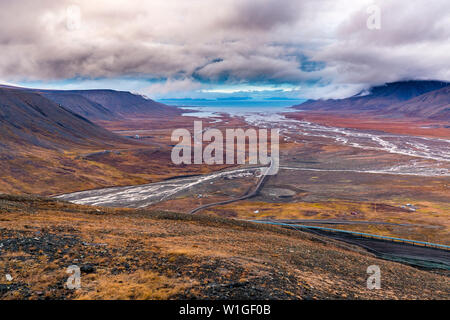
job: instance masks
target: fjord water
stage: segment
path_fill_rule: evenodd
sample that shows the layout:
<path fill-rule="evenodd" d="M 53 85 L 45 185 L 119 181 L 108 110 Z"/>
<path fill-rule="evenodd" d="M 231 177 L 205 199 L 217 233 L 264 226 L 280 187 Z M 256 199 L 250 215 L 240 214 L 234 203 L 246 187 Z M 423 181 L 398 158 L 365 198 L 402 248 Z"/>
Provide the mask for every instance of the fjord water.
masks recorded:
<path fill-rule="evenodd" d="M 195 110 L 198 112 L 186 114 L 187 115 L 201 117 L 211 117 L 218 116 L 223 113 L 226 113 L 232 116 L 242 116 L 258 114 L 276 114 L 284 112 L 289 112 L 298 111 L 289 107 L 303 102 L 306 100 L 223 100 L 189 99 L 185 100 L 179 99 L 181 100 L 161 100 L 162 103 L 177 106 L 184 109 Z"/>

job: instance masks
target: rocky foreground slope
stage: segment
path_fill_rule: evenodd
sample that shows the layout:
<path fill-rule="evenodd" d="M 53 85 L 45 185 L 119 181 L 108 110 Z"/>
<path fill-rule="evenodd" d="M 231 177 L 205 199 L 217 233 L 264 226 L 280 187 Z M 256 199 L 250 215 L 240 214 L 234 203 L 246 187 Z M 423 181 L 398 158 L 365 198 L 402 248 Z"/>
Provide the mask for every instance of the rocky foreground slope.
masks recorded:
<path fill-rule="evenodd" d="M 7 299 L 245 299 L 429 299 L 448 299 L 449 285 L 448 276 L 378 259 L 359 249 L 302 232 L 252 224 L 240 221 L 200 216 L 192 216 L 169 213 L 131 210 L 119 210 L 82 206 L 41 198 L 29 198 L 0 195 L 0 299 Z M 366 288 L 367 268 L 370 264 L 381 267 L 381 290 L 370 290 Z M 68 276 L 67 269 L 71 264 L 81 268 L 81 289 L 71 290 L 65 287 Z"/>

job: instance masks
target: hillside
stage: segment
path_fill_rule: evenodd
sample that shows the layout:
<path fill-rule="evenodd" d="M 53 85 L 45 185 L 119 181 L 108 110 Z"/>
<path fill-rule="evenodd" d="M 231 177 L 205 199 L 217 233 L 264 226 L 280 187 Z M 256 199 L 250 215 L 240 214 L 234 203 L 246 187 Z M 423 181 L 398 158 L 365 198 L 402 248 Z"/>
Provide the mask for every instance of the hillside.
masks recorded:
<path fill-rule="evenodd" d="M 95 120 L 112 120 L 120 117 L 102 105 L 88 99 L 79 94 L 68 91 L 44 91 L 40 94 L 58 104 L 61 105 L 75 113 L 76 113 L 88 119 Z"/>
<path fill-rule="evenodd" d="M 425 118 L 437 120 L 450 120 L 450 85 L 440 89 L 429 92 L 408 100 L 404 102 L 395 104 L 385 109 L 386 113 L 398 114 L 412 117 Z"/>
<path fill-rule="evenodd" d="M 175 116 L 181 114 L 182 110 L 174 106 L 162 104 L 141 95 L 125 91 L 119 91 L 107 89 L 79 90 L 54 90 L 34 89 L 4 85 L 0 84 L 0 89 L 15 89 L 24 92 L 36 93 L 67 109 L 92 121 L 103 120 L 109 121 L 114 120 L 121 120 L 138 116 L 145 116 L 151 118 L 162 118 Z"/>
<path fill-rule="evenodd" d="M 104 164 L 100 161 L 94 162 L 84 156 L 94 152 L 103 152 L 109 149 L 131 148 L 142 147 L 138 142 L 116 135 L 63 107 L 58 105 L 37 93 L 14 88 L 0 88 L 0 192 L 19 193 L 50 194 L 64 190 L 75 190 L 119 183 L 147 182 L 137 176 L 115 168 L 125 161 L 129 161 L 130 155 L 116 156 L 118 164 L 114 166 Z M 105 154 L 105 158 L 111 155 Z M 149 159 L 145 157 L 143 161 Z"/>
<path fill-rule="evenodd" d="M 69 109 L 86 117 L 91 120 L 114 120 L 138 116 L 144 116 L 154 118 L 169 117 L 181 114 L 181 111 L 175 107 L 165 105 L 139 95 L 124 91 L 106 90 L 82 90 L 64 91 L 50 90 L 52 91 L 41 90 L 40 92 L 48 98 L 60 104 Z"/>
<path fill-rule="evenodd" d="M 4 147 L 15 148 L 28 148 L 32 146 L 55 150 L 60 149 L 65 149 L 76 146 L 93 147 L 113 145 L 120 142 L 125 143 L 125 139 L 115 135 L 70 110 L 58 105 L 42 96 L 36 93 L 17 89 L 0 88 L 0 142 Z"/>
<path fill-rule="evenodd" d="M 8 282 L 4 277 L 0 277 L 0 299 L 448 299 L 449 283 L 447 276 L 420 270 L 404 265 L 375 258 L 361 249 L 332 240 L 298 231 L 254 224 L 236 220 L 142 210 L 109 209 L 98 207 L 80 206 L 54 200 L 0 195 L 0 242 L 1 246 L 0 269 L 2 274 L 11 274 L 12 280 Z M 366 271 L 369 265 L 379 265 L 383 281 L 381 290 L 367 290 L 366 283 L 368 275 Z M 81 267 L 81 289 L 71 290 L 64 287 L 68 276 L 66 270 L 71 264 Z"/>
<path fill-rule="evenodd" d="M 336 113 L 360 113 L 381 114 L 389 116 L 397 113 L 395 109 L 399 107 L 399 104 L 422 95 L 441 89 L 449 85 L 449 82 L 433 81 L 405 81 L 401 82 L 388 83 L 384 85 L 371 88 L 366 92 L 362 92 L 354 96 L 348 98 L 342 99 L 314 100 L 309 100 L 302 104 L 293 107 L 300 110 L 315 111 L 330 111 Z M 425 100 L 421 102 L 428 104 L 420 107 L 429 109 L 426 113 L 421 115 L 428 119 L 435 111 L 431 110 L 437 106 L 432 105 L 428 106 L 429 101 Z M 420 113 L 410 113 L 409 116 L 420 116 Z"/>
<path fill-rule="evenodd" d="M 171 150 L 168 141 L 146 141 L 126 138 L 110 132 L 64 106 L 51 101 L 34 90 L 10 87 L 0 87 L 0 192 L 47 195 L 111 186 L 142 184 L 157 181 L 180 174 L 186 174 L 187 168 L 174 165 L 170 160 Z M 71 106 L 79 112 L 76 102 L 83 101 L 91 108 L 83 110 L 102 115 L 117 115 L 102 106 L 79 95 L 64 92 L 64 100 L 74 102 Z M 216 169 L 211 167 L 196 166 L 189 171 L 203 173 Z M 152 116 L 148 116 L 153 122 L 162 122 Z M 166 133 L 160 139 L 170 138 L 170 133 Z M 128 120 L 134 124 L 133 119 Z"/>

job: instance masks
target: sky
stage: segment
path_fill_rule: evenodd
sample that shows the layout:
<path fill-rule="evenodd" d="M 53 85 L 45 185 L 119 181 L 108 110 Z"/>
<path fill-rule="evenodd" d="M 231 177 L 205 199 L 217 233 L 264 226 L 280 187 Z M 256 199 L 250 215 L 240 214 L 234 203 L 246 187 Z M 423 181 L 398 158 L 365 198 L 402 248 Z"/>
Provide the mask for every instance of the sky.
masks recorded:
<path fill-rule="evenodd" d="M 253 0 L 70 0 L 0 0 L 0 83 L 38 88 L 71 89 L 108 88 L 136 92 L 154 99 L 298 99 L 341 98 L 355 94 L 368 87 L 394 81 L 416 79 L 450 80 L 450 0 Z"/>

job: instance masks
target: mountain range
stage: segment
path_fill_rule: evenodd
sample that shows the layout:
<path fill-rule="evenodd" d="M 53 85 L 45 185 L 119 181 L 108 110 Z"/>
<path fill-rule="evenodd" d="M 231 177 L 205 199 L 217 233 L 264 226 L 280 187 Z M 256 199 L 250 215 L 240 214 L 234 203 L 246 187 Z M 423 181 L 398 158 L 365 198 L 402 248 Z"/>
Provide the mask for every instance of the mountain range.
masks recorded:
<path fill-rule="evenodd" d="M 114 120 L 145 115 L 148 117 L 164 117 L 177 115 L 181 114 L 180 109 L 160 103 L 156 102 L 141 95 L 123 91 L 107 90 L 73 90 L 69 91 L 55 90 L 39 90 L 39 93 L 51 100 L 91 120 Z"/>
<path fill-rule="evenodd" d="M 47 149 L 64 149 L 75 146 L 85 146 L 89 147 L 106 145 L 121 142 L 125 142 L 125 139 L 118 136 L 95 124 L 86 118 L 63 106 L 58 104 L 35 92 L 4 87 L 0 89 L 0 146 L 4 148 L 19 147 L 29 148 L 30 146 L 41 147 Z"/>
<path fill-rule="evenodd" d="M 373 87 L 366 91 L 363 91 L 352 97 L 341 99 L 313 100 L 309 100 L 292 108 L 301 110 L 338 113 L 365 114 L 369 114 L 380 115 L 388 117 L 407 117 L 438 120 L 450 120 L 450 83 L 441 81 L 401 81 Z"/>
<path fill-rule="evenodd" d="M 101 146 L 127 141 L 94 123 L 100 120 L 118 120 L 143 116 L 153 118 L 170 117 L 181 114 L 181 109 L 156 102 L 143 96 L 124 91 L 104 90 L 43 90 L 22 88 L 7 86 L 0 86 L 0 146 L 5 147 L 9 145 L 36 146 L 53 149 L 58 149 L 73 145 L 92 146 Z M 297 109 L 323 112 L 368 114 L 394 118 L 408 117 L 444 121 L 450 120 L 450 83 L 439 81 L 401 81 L 374 87 L 366 91 L 345 99 L 311 100 L 293 107 Z"/>
<path fill-rule="evenodd" d="M 100 125 L 101 120 L 110 120 L 114 122 L 123 120 L 132 121 L 136 118 L 156 119 L 161 122 L 181 113 L 177 108 L 163 105 L 141 96 L 130 93 L 109 90 L 60 91 L 20 88 L 0 85 L 0 192 L 17 193 L 48 194 L 117 185 L 141 184 L 151 181 L 157 171 L 161 175 L 171 175 L 174 171 L 162 170 L 159 163 L 166 163 L 170 153 L 135 139 L 127 138 L 109 131 Z"/>
<path fill-rule="evenodd" d="M 163 118 L 181 114 L 180 109 L 162 104 L 142 96 L 128 92 L 109 90 L 42 90 L 0 85 L 0 146 L 35 146 L 50 149 L 62 149 L 75 146 L 106 146 L 121 143 L 130 143 L 128 139 L 118 136 L 94 123 L 99 120 L 119 120 L 142 116 L 153 118 Z"/>

